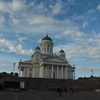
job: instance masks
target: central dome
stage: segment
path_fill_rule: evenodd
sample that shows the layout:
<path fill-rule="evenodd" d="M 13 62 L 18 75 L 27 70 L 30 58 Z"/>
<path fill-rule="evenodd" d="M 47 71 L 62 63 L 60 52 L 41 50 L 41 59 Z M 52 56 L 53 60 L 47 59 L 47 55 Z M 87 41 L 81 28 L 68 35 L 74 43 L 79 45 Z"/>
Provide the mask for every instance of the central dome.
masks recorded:
<path fill-rule="evenodd" d="M 52 40 L 49 36 L 48 38 L 48 34 L 45 35 L 47 36 L 43 38 L 42 41 L 44 40 L 48 40 L 52 41 Z"/>

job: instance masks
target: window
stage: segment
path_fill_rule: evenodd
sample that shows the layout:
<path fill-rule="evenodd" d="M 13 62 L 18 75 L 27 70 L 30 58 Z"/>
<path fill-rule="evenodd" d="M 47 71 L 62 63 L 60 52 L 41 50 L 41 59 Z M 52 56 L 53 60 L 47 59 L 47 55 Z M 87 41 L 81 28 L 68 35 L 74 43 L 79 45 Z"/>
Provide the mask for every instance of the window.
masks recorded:
<path fill-rule="evenodd" d="M 46 51 L 46 45 L 44 45 L 44 51 Z"/>
<path fill-rule="evenodd" d="M 47 45 L 47 51 L 49 51 L 49 45 Z"/>

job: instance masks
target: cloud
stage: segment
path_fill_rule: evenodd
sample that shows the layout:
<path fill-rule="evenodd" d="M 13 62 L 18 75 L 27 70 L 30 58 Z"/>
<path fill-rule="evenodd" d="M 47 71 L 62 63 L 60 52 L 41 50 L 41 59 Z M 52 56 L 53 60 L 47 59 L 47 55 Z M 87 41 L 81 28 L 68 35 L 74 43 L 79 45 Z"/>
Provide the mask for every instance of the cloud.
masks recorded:
<path fill-rule="evenodd" d="M 20 43 L 24 44 L 23 41 L 23 40 L 27 40 L 29 38 L 25 37 L 19 37 L 18 39 Z"/>
<path fill-rule="evenodd" d="M 88 22 L 85 21 L 82 26 L 83 28 L 87 26 Z"/>
<path fill-rule="evenodd" d="M 97 54 L 100 54 L 100 48 L 98 47 L 89 47 L 87 50 L 89 54 L 88 56 L 91 58 L 100 58 L 100 56 Z M 90 53 L 90 51 L 91 51 L 91 52 Z"/>
<path fill-rule="evenodd" d="M 83 57 L 85 61 L 85 58 L 96 58 L 96 59 L 100 58 L 99 53 L 100 55 L 100 48 L 98 47 L 89 47 L 88 45 L 88 48 L 83 46 L 78 46 L 77 45 L 73 46 L 70 50 L 69 52 L 68 50 L 66 54 L 68 55 L 66 56 L 70 58 L 70 60 L 74 60 L 75 62 L 76 58 L 79 59 L 83 60 Z M 78 61 L 78 60 L 77 59 L 77 61 Z M 92 62 L 91 61 L 91 63 L 92 63 Z"/>
<path fill-rule="evenodd" d="M 37 42 L 37 43 L 41 43 L 41 39 L 40 38 Z"/>
<path fill-rule="evenodd" d="M 1 16 L 0 14 L 0 27 L 2 27 L 4 25 L 5 21 L 5 20 L 4 16 Z"/>
<path fill-rule="evenodd" d="M 9 15 L 9 17 L 10 17 L 12 22 L 15 24 L 19 24 L 21 21 L 21 19 L 17 19 L 13 16 Z M 10 24 L 11 26 L 11 23 Z"/>
<path fill-rule="evenodd" d="M 16 46 L 13 42 L 3 39 L 0 39 L 0 51 L 10 52 L 14 52 L 20 54 L 27 55 L 31 55 L 33 53 L 32 49 L 26 50 L 24 50 L 22 45 L 20 44 Z"/>
<path fill-rule="evenodd" d="M 63 7 L 62 2 L 58 2 L 54 5 L 50 5 L 49 7 L 51 8 L 51 14 L 53 14 L 54 15 L 63 13 L 62 7 L 62 5 Z"/>
<path fill-rule="evenodd" d="M 94 10 L 90 10 L 89 9 L 88 14 L 90 14 L 94 12 L 96 11 Z"/>
<path fill-rule="evenodd" d="M 69 6 L 70 5 L 74 5 L 75 4 L 75 0 L 67 0 L 67 5 Z"/>
<path fill-rule="evenodd" d="M 28 55 L 32 55 L 33 52 L 32 49 L 28 50 L 24 50 L 21 44 L 20 43 L 17 47 L 16 45 L 16 50 L 19 54 Z"/>
<path fill-rule="evenodd" d="M 79 15 L 75 14 L 72 16 L 71 17 L 73 21 L 78 21 L 84 19 L 86 17 L 83 15 Z"/>
<path fill-rule="evenodd" d="M 73 36 L 74 37 L 70 39 L 73 40 L 70 44 L 66 45 L 61 45 L 57 46 L 54 47 L 54 52 L 59 52 L 60 48 L 63 48 L 64 52 L 65 51 L 67 59 L 73 61 L 85 61 L 86 58 L 90 58 L 99 59 L 100 58 L 99 53 L 100 55 L 100 46 L 99 48 L 100 44 L 100 39 L 96 39 L 88 38 L 87 39 L 83 38 L 78 38 L 77 36 L 77 38 Z M 65 41 L 64 39 L 64 44 L 68 41 L 67 40 Z M 89 63 L 94 63 L 92 62 L 94 61 L 89 62 L 88 60 Z M 98 62 L 94 62 L 95 63 L 99 64 L 98 63 Z M 94 35 L 93 36 L 94 38 Z"/>
<path fill-rule="evenodd" d="M 68 39 L 72 42 L 69 43 L 69 45 L 65 45 L 59 46 L 59 48 L 55 50 L 53 51 L 57 52 L 58 49 L 58 53 L 60 48 L 62 47 L 66 51 L 67 58 L 74 61 L 80 61 L 85 60 L 81 57 L 95 58 L 99 58 L 98 54 L 99 55 L 100 54 L 99 50 L 100 42 L 100 34 L 95 34 L 97 33 L 90 35 L 86 35 L 86 33 L 82 31 L 80 31 L 80 27 L 76 25 L 75 21 L 79 22 L 84 21 L 84 20 L 86 17 L 85 15 L 81 15 L 75 14 L 72 16 L 62 20 L 59 20 L 56 16 L 60 14 L 64 14 L 65 11 L 65 9 L 67 14 L 67 9 L 66 11 L 65 6 L 66 4 L 66 8 L 70 5 L 74 4 L 75 3 L 74 1 L 76 0 L 68 0 L 65 5 L 61 0 L 60 0 L 55 3 L 54 2 L 47 5 L 45 5 L 45 2 L 37 3 L 34 1 L 33 1 L 28 4 L 23 0 L 11 0 L 13 1 L 4 2 L 0 2 L 0 11 L 3 12 L 4 15 L 6 14 L 7 16 L 2 16 L 1 14 L 0 17 L 0 24 L 2 27 L 5 22 L 5 18 L 7 17 L 8 19 L 9 20 L 5 23 L 8 25 L 9 23 L 8 29 L 4 30 L 7 31 L 7 33 L 11 25 L 11 30 L 14 34 L 16 31 L 16 30 L 20 32 L 19 33 L 30 35 L 31 32 L 31 36 L 34 34 L 40 33 L 41 35 L 44 31 L 50 31 L 53 36 L 55 35 L 55 38 L 64 39 L 64 45 L 66 42 L 66 44 L 68 43 L 67 39 Z M 19 43 L 14 44 L 14 41 L 10 41 L 5 39 L 0 39 L 0 50 L 6 52 L 14 52 L 18 54 L 29 55 L 30 55 L 33 53 L 32 49 L 27 50 L 23 45 L 25 41 L 23 41 L 29 39 L 26 37 L 19 37 L 21 36 L 17 37 Z M 87 26 L 89 23 L 86 21 L 85 21 L 82 26 L 83 28 Z M 90 14 L 94 12 L 94 10 L 91 10 L 87 12 Z M 97 18 L 95 17 L 89 19 L 94 20 Z M 97 8 L 99 11 L 99 4 Z M 8 35 L 7 34 L 6 31 L 4 34 Z"/>
<path fill-rule="evenodd" d="M 40 25 L 42 24 L 46 24 L 45 26 L 47 26 L 47 24 L 52 24 L 50 25 L 55 24 L 60 24 L 58 20 L 54 19 L 54 16 L 58 14 L 62 14 L 64 11 L 65 4 L 64 6 L 63 3 L 60 1 L 57 2 L 53 5 L 52 3 L 48 5 L 48 8 L 45 4 L 45 1 L 44 3 L 42 2 L 38 3 L 38 4 L 34 1 L 33 1 L 28 4 L 25 3 L 27 2 L 20 0 L 22 1 L 18 0 L 13 0 L 10 2 L 11 1 L 5 2 L 0 2 L 0 10 L 3 12 L 8 13 L 8 16 L 10 19 L 11 20 L 9 24 L 13 26 L 13 24 L 20 24 L 24 23 L 24 25 L 32 25 L 36 24 Z M 70 3 L 74 1 L 72 0 L 67 1 L 70 2 Z"/>
<path fill-rule="evenodd" d="M 1 65 L 0 63 L 0 72 L 7 72 L 8 73 L 13 72 L 13 64 L 6 64 L 2 63 Z M 14 72 L 18 72 L 18 67 L 17 69 L 18 64 L 15 64 L 14 71 Z"/>
<path fill-rule="evenodd" d="M 7 64 L 1 63 L 0 65 L 0 69 L 1 67 L 5 68 L 4 67 L 6 68 L 13 67 L 13 64 Z M 15 64 L 16 67 L 18 64 Z"/>
<path fill-rule="evenodd" d="M 80 66 L 76 68 L 77 71 L 82 72 L 91 72 L 92 69 L 96 74 L 96 72 L 100 72 L 100 67 L 94 67 L 84 66 Z"/>
<path fill-rule="evenodd" d="M 95 31 L 92 31 L 93 34 L 95 38 L 100 39 L 100 33 L 97 34 Z"/>
<path fill-rule="evenodd" d="M 92 18 L 89 20 L 96 20 L 98 18 Z"/>
<path fill-rule="evenodd" d="M 98 10 L 100 10 L 100 3 L 97 7 Z"/>
<path fill-rule="evenodd" d="M 26 8 L 28 7 L 23 3 L 25 2 L 23 2 L 20 0 L 21 1 L 17 0 L 12 0 L 12 2 L 8 1 L 9 2 L 0 2 L 0 10 L 4 12 L 12 14 L 15 13 L 19 12 L 25 9 Z"/>
<path fill-rule="evenodd" d="M 36 16 L 31 19 L 29 18 L 23 20 L 29 23 L 29 25 L 36 24 L 53 24 L 59 22 L 53 19 L 53 18 L 42 16 Z"/>
<path fill-rule="evenodd" d="M 67 27 L 67 28 L 62 34 L 58 35 L 55 36 L 55 38 L 68 37 L 68 36 L 71 37 L 75 37 L 73 38 L 77 37 L 81 37 L 85 36 L 85 33 L 84 32 L 80 32 L 79 29 L 80 28 L 76 26 L 74 27 Z"/>
<path fill-rule="evenodd" d="M 3 35 L 4 34 L 0 34 L 0 39 Z"/>
<path fill-rule="evenodd" d="M 9 50 L 9 52 L 15 52 L 16 50 L 15 51 L 14 44 L 13 43 L 4 39 L 0 39 L 0 49 L 2 50 L 4 48 L 8 48 Z"/>
<path fill-rule="evenodd" d="M 100 45 L 100 39 L 95 39 L 91 38 L 87 40 L 89 42 L 87 43 L 91 43 L 91 45 L 99 47 Z M 100 35 L 99 35 L 95 36 L 95 37 L 100 36 Z M 99 38 L 100 37 L 98 37 L 98 38 Z"/>

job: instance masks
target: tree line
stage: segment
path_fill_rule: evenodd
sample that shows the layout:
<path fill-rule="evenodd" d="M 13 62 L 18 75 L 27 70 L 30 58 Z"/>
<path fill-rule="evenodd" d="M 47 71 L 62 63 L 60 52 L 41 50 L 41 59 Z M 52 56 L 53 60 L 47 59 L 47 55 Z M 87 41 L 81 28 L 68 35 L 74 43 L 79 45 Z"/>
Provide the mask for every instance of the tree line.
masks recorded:
<path fill-rule="evenodd" d="M 11 73 L 5 72 L 0 72 L 0 77 L 13 76 L 14 76 L 18 77 L 18 73 L 16 72 L 17 73 L 9 72 Z"/>

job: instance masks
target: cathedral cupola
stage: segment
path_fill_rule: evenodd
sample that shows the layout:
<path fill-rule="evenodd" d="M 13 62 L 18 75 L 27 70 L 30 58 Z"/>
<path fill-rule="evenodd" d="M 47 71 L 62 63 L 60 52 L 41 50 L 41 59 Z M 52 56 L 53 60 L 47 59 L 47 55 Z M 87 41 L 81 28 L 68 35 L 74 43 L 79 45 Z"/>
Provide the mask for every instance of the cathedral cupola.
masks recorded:
<path fill-rule="evenodd" d="M 66 56 L 64 50 L 61 49 L 59 52 L 59 58 L 64 59 L 66 59 Z"/>
<path fill-rule="evenodd" d="M 60 53 L 64 53 L 64 50 L 61 49 L 59 52 Z"/>
<path fill-rule="evenodd" d="M 45 37 L 41 40 L 40 46 L 41 52 L 42 54 L 53 55 L 53 43 L 52 39 L 48 36 L 48 32 Z"/>
<path fill-rule="evenodd" d="M 37 46 L 35 49 L 35 52 L 40 52 L 40 47 Z"/>
<path fill-rule="evenodd" d="M 38 47 L 34 48 L 40 50 L 40 47 L 36 46 Z"/>
<path fill-rule="evenodd" d="M 49 37 L 48 36 L 48 32 L 46 35 L 42 40 L 43 42 L 43 40 L 47 40 L 51 41 L 53 40 Z"/>
<path fill-rule="evenodd" d="M 41 54 L 40 47 L 37 46 L 35 49 L 34 54 L 34 62 L 38 62 L 41 58 Z"/>

